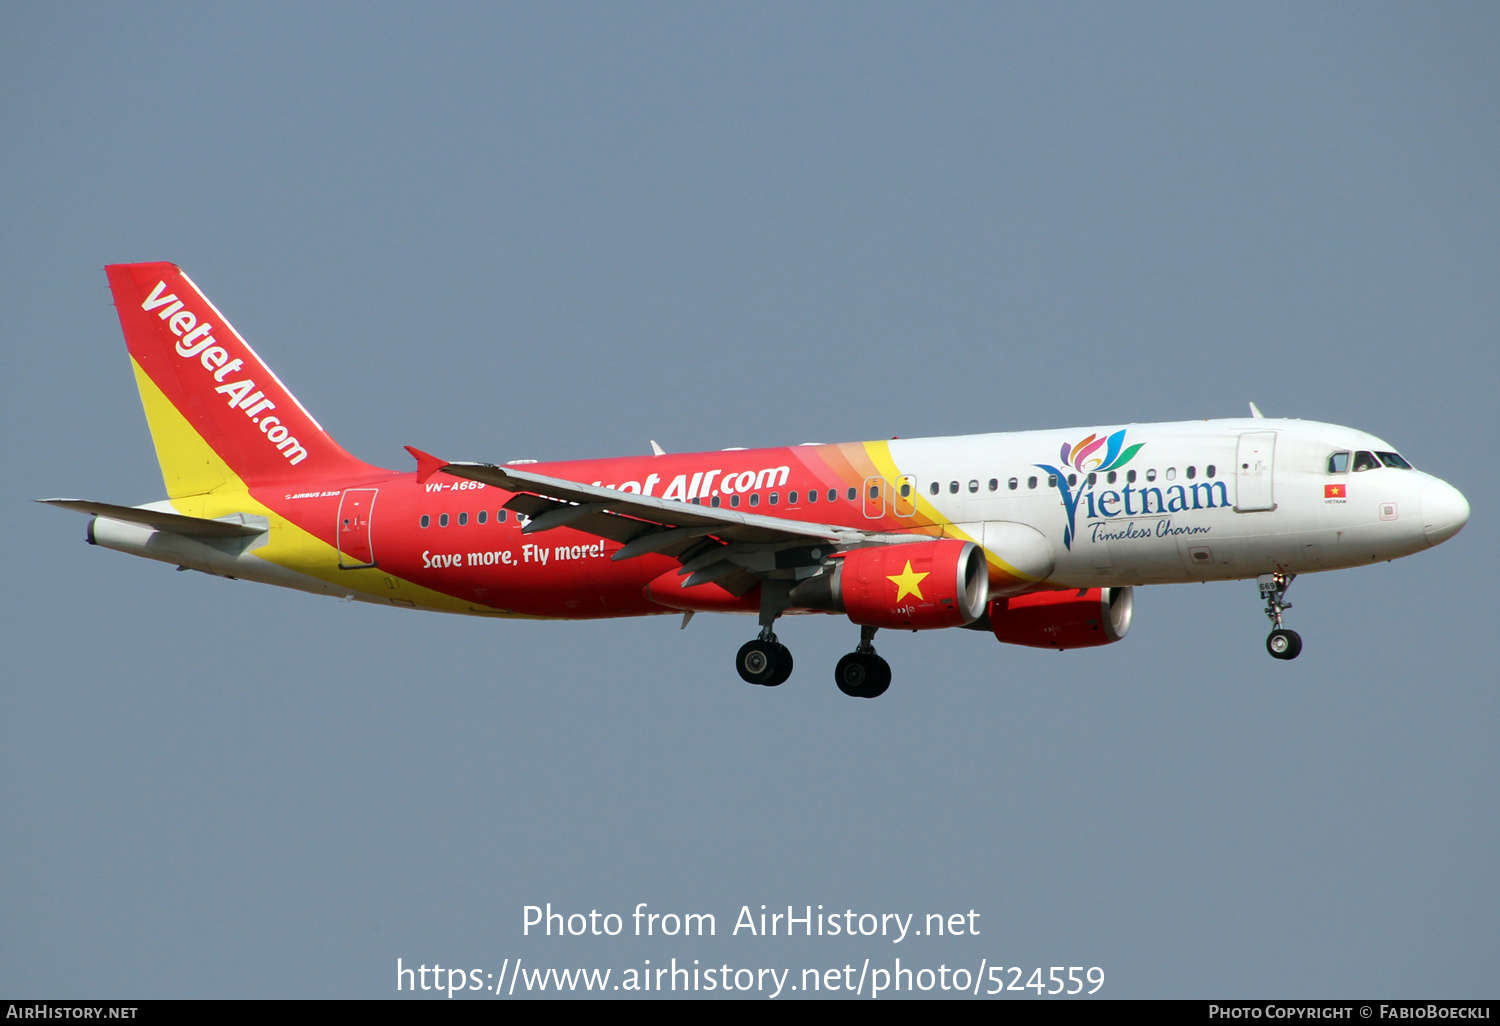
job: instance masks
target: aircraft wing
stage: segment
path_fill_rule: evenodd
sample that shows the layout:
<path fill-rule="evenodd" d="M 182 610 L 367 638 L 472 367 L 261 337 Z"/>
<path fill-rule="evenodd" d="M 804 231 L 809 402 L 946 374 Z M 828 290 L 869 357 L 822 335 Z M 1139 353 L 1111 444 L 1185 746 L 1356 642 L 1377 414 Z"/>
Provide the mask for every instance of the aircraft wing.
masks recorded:
<path fill-rule="evenodd" d="M 77 499 L 54 498 L 35 500 L 41 503 L 74 511 L 145 526 L 190 537 L 234 538 L 264 534 L 267 528 L 226 520 L 216 520 L 182 515 L 177 513 Z"/>
<path fill-rule="evenodd" d="M 762 543 L 801 540 L 848 542 L 863 540 L 867 534 L 856 529 L 777 518 L 730 509 L 703 506 L 553 478 L 509 467 L 477 463 L 448 463 L 443 469 L 444 473 L 490 484 L 519 494 L 507 506 L 533 518 L 526 530 L 530 533 L 564 525 L 625 542 L 648 526 L 698 529 L 726 540 Z M 592 528 L 609 526 L 597 520 L 601 516 L 618 520 L 629 518 L 635 525 L 623 524 L 608 532 Z"/>
<path fill-rule="evenodd" d="M 678 558 L 683 564 L 684 587 L 716 581 L 731 592 L 742 593 L 763 576 L 797 578 L 813 575 L 831 553 L 844 547 L 914 540 L 910 537 L 864 531 L 854 528 L 779 518 L 658 498 L 549 477 L 512 467 L 478 463 L 447 463 L 433 469 L 450 475 L 481 482 L 516 493 L 504 506 L 531 517 L 523 533 L 534 533 L 564 526 L 623 543 L 612 559 L 627 559 L 653 552 Z"/>

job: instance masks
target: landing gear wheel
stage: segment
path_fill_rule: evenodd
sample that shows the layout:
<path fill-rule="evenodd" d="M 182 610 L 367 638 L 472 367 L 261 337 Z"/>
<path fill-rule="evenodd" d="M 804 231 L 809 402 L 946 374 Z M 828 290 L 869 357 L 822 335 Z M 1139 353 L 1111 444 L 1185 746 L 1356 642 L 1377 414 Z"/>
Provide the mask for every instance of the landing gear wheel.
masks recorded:
<path fill-rule="evenodd" d="M 889 664 L 882 658 L 872 652 L 864 653 L 855 651 L 842 657 L 836 667 L 835 674 L 836 684 L 846 696 L 862 698 L 874 698 L 884 694 L 890 685 L 891 675 Z"/>
<path fill-rule="evenodd" d="M 794 661 L 791 652 L 786 646 L 776 643 L 776 670 L 772 678 L 764 682 L 766 686 L 772 687 L 781 685 L 789 678 L 793 670 Z"/>
<path fill-rule="evenodd" d="M 1277 628 L 1270 633 L 1267 639 L 1266 646 L 1269 653 L 1275 658 L 1285 660 L 1295 659 L 1300 653 L 1302 646 L 1301 638 L 1295 631 Z"/>
<path fill-rule="evenodd" d="M 767 686 L 778 686 L 789 678 L 793 669 L 793 658 L 789 650 L 778 642 L 757 639 L 744 644 L 736 656 L 736 668 L 741 678 L 748 683 Z"/>
<path fill-rule="evenodd" d="M 743 644 L 736 657 L 736 669 L 743 680 L 749 684 L 764 685 L 774 678 L 778 667 L 778 662 L 776 649 L 780 646 L 773 642 L 768 642 L 757 639 Z"/>

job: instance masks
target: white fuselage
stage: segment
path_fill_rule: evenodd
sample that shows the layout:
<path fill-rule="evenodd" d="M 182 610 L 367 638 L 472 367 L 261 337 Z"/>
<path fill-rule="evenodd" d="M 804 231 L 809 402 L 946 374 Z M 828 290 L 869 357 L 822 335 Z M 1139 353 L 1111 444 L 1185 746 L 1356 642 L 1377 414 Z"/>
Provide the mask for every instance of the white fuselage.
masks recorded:
<path fill-rule="evenodd" d="M 1045 577 L 1055 584 L 1083 587 L 1248 578 L 1272 572 L 1298 573 L 1354 566 L 1411 554 L 1451 537 L 1468 518 L 1468 505 L 1456 488 L 1420 470 L 1381 465 L 1365 470 L 1329 471 L 1333 453 L 1394 453 L 1394 447 L 1362 431 L 1310 421 L 1255 418 L 1054 430 L 890 441 L 892 461 L 913 478 L 920 497 L 1002 560 L 1007 558 L 1004 534 L 992 545 L 993 523 L 1025 524 L 1046 537 L 1053 565 Z M 1129 463 L 1112 473 L 1087 473 L 1059 464 L 1059 442 L 1075 442 L 1089 432 L 1104 437 L 1123 428 L 1131 443 L 1145 443 Z"/>

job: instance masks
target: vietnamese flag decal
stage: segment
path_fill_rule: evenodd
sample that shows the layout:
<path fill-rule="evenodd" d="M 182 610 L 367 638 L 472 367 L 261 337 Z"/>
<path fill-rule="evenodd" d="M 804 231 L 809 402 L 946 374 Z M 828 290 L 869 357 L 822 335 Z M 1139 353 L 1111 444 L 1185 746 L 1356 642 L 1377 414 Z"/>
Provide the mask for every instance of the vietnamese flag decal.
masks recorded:
<path fill-rule="evenodd" d="M 1347 498 L 1346 493 L 1346 485 L 1341 483 L 1339 484 L 1327 484 L 1324 489 L 1325 499 L 1340 498 Z"/>

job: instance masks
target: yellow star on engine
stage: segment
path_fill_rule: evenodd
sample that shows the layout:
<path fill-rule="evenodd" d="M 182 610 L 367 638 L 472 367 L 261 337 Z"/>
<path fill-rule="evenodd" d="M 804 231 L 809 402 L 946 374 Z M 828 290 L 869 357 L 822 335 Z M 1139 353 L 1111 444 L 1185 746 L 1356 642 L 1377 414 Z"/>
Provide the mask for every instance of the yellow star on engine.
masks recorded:
<path fill-rule="evenodd" d="M 926 572 L 919 573 L 914 572 L 910 560 L 907 560 L 903 574 L 891 575 L 886 578 L 897 584 L 898 592 L 895 601 L 899 602 L 908 595 L 914 595 L 917 599 L 925 601 L 919 587 L 920 583 L 930 574 Z"/>

